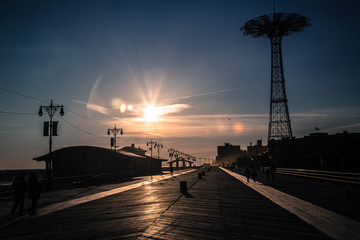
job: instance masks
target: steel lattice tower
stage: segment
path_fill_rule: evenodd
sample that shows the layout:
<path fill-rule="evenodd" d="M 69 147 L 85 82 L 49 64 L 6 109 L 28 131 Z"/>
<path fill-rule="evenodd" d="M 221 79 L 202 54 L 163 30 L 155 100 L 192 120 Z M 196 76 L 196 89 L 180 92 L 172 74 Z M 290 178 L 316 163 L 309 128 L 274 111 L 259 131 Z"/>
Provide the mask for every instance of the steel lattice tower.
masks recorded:
<path fill-rule="evenodd" d="M 282 51 L 281 42 L 282 44 L 282 38 L 296 32 L 302 32 L 305 27 L 311 26 L 310 21 L 311 19 L 295 13 L 275 13 L 258 17 L 249 21 L 240 29 L 244 35 L 250 35 L 255 38 L 264 37 L 269 38 L 271 45 L 271 88 L 270 111 L 269 119 L 268 140 L 274 139 L 291 138 L 293 137 L 290 121 L 285 86 L 285 81 L 283 68 Z"/>

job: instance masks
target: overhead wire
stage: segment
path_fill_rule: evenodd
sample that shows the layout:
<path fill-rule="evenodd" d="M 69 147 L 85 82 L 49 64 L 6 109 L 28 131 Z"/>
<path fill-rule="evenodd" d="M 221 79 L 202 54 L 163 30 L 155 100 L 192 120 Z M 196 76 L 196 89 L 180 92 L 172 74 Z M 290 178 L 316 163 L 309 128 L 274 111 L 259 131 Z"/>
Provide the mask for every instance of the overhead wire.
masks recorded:
<path fill-rule="evenodd" d="M 73 127 L 89 135 L 94 136 L 100 138 L 108 138 L 106 137 L 97 135 L 90 132 L 88 132 L 79 127 L 65 119 L 61 116 L 59 114 L 55 114 L 59 117 L 65 122 L 72 126 Z"/>
<path fill-rule="evenodd" d="M 0 109 L 0 113 L 6 114 L 19 115 L 37 115 L 34 113 L 25 113 L 17 112 L 13 112 L 1 111 Z"/>
<path fill-rule="evenodd" d="M 66 107 L 63 108 L 68 111 L 81 117 L 85 119 L 96 123 L 101 123 L 97 121 L 89 118 L 83 115 L 73 111 Z"/>
<path fill-rule="evenodd" d="M 37 98 L 30 96 L 20 93 L 7 89 L 0 87 L 0 90 L 4 90 L 3 91 L 11 93 L 17 95 L 31 99 L 42 102 L 46 103 L 50 103 L 49 102 L 43 99 Z"/>
<path fill-rule="evenodd" d="M 24 97 L 27 98 L 41 102 L 45 103 L 49 103 L 49 102 L 39 98 L 34 97 L 24 94 L 7 89 L 0 87 L 0 90 Z M 65 119 L 61 116 L 57 114 L 56 115 L 58 116 L 65 122 L 72 126 L 73 127 L 89 135 L 101 138 L 108 138 L 106 137 L 100 136 L 86 131 L 72 123 Z M 70 112 L 83 118 L 96 123 L 101 123 L 85 116 L 69 109 L 64 107 L 65 109 L 66 110 Z M 16 112 L 0 111 L 0 113 L 6 114 L 21 115 L 38 115 L 35 113 L 26 113 Z"/>

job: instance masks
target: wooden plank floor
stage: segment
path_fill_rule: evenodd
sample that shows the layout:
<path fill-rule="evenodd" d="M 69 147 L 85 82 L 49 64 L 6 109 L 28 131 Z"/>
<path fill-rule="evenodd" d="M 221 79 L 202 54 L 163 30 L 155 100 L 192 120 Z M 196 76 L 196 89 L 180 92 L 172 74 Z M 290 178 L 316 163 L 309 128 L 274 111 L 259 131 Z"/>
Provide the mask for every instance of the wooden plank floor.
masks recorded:
<path fill-rule="evenodd" d="M 247 182 L 246 177 L 243 176 L 226 169 L 220 168 L 232 176 L 272 201 L 318 229 L 327 235 L 335 239 L 342 239 L 347 240 L 360 239 L 360 223 L 348 218 L 300 199 L 267 186 L 262 183 L 253 181 Z"/>
<path fill-rule="evenodd" d="M 150 184 L 66 209 L 41 216 L 32 218 L 27 218 L 0 231 L 0 239 L 119 239 L 267 239 L 328 239 L 330 238 L 289 212 L 285 210 L 221 170 L 213 167 L 203 178 L 198 180 L 198 171 Z M 188 182 L 188 194 L 182 195 L 179 191 L 179 180 Z"/>

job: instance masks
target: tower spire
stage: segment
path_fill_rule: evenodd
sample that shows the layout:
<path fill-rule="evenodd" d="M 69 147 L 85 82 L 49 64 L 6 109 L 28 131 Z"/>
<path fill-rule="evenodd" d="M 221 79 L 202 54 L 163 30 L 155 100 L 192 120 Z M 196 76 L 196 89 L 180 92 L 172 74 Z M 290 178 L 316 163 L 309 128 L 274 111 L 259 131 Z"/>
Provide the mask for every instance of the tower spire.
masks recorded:
<path fill-rule="evenodd" d="M 293 138 L 291 127 L 286 94 L 284 73 L 283 69 L 282 50 L 281 44 L 282 42 L 282 38 L 296 32 L 302 32 L 304 28 L 310 26 L 310 18 L 294 13 L 275 13 L 275 0 L 274 1 L 274 13 L 272 14 L 264 15 L 246 22 L 244 26 L 240 29 L 244 35 L 250 35 L 255 38 L 261 37 L 265 37 L 269 39 L 271 44 L 271 88 L 270 111 L 269 118 L 268 141 L 274 139 L 289 138 Z"/>
<path fill-rule="evenodd" d="M 276 10 L 276 2 L 277 1 L 273 0 L 273 10 L 275 12 L 273 12 L 275 16 Z"/>

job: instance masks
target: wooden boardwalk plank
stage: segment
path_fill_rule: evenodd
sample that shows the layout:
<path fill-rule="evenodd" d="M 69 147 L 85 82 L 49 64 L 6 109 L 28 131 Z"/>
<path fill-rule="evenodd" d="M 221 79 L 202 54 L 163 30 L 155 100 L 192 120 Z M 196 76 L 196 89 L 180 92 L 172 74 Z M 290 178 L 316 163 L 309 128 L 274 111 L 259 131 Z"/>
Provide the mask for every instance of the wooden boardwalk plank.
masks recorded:
<path fill-rule="evenodd" d="M 53 212 L 38 217 L 25 219 L 0 231 L 1 239 L 67 239 L 71 238 L 84 239 L 243 239 L 308 239 L 329 239 L 327 236 L 268 199 L 219 169 L 214 167 L 201 181 L 197 177 L 198 171 L 142 186 L 78 205 Z M 188 194 L 182 195 L 179 191 L 179 181 L 188 181 Z"/>
<path fill-rule="evenodd" d="M 348 218 L 312 204 L 262 184 L 259 182 L 253 182 L 247 183 L 245 177 L 243 176 L 223 168 L 220 168 L 230 175 L 234 177 L 272 201 L 287 210 L 331 237 L 330 238 L 347 240 L 360 239 L 360 223 Z"/>

